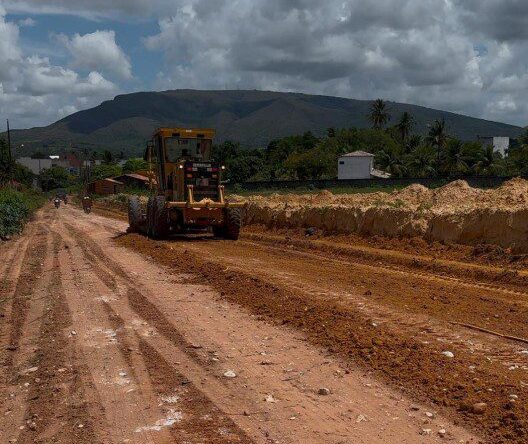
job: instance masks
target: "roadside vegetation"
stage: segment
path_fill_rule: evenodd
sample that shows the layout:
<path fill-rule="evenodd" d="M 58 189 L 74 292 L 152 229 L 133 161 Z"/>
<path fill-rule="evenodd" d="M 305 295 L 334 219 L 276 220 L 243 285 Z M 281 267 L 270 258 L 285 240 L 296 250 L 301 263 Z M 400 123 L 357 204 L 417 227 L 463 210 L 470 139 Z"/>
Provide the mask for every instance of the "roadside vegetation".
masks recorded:
<path fill-rule="evenodd" d="M 31 188 L 34 177 L 31 171 L 23 167 L 12 160 L 5 141 L 0 139 L 0 239 L 4 240 L 9 238 L 12 235 L 20 232 L 35 210 L 39 208 L 45 202 L 45 198 L 43 194 Z"/>
<path fill-rule="evenodd" d="M 415 119 L 408 111 L 394 117 L 384 101 L 379 99 L 373 103 L 369 116 L 372 127 L 365 129 L 356 128 L 328 129 L 325 136 L 317 137 L 311 132 L 271 141 L 266 148 L 247 150 L 235 142 L 227 141 L 214 147 L 214 157 L 227 166 L 227 178 L 232 183 L 252 181 L 332 179 L 337 176 L 337 159 L 340 155 L 357 150 L 365 151 L 375 155 L 375 168 L 389 173 L 396 178 L 451 178 L 463 176 L 505 176 L 528 175 L 528 129 L 518 140 L 513 140 L 506 157 L 493 151 L 493 147 L 478 141 L 463 141 L 451 136 L 448 125 L 442 120 L 432 121 L 426 135 L 414 133 Z"/>
<path fill-rule="evenodd" d="M 11 235 L 20 233 L 24 225 L 35 211 L 45 202 L 45 198 L 43 194 L 37 191 L 29 189 L 16 190 L 10 187 L 0 189 L 0 238 L 4 240 L 9 238 Z"/>

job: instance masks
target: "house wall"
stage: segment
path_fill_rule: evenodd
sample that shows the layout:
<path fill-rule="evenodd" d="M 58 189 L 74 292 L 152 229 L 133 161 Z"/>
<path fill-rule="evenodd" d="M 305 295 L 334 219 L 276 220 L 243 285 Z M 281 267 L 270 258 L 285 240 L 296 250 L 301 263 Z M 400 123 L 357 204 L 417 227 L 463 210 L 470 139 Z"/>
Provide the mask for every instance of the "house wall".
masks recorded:
<path fill-rule="evenodd" d="M 351 156 L 347 157 L 342 157 L 338 159 L 338 180 L 357 179 L 370 179 L 370 175 L 373 168 L 373 157 L 367 156 Z"/>
<path fill-rule="evenodd" d="M 94 193 L 100 195 L 107 195 L 116 194 L 120 193 L 124 191 L 124 185 L 120 183 L 117 183 L 113 181 L 103 179 L 92 182 L 89 186 L 89 192 Z"/>
<path fill-rule="evenodd" d="M 48 158 L 44 159 L 33 159 L 29 157 L 21 157 L 16 160 L 19 164 L 24 166 L 31 170 L 33 173 L 39 175 L 42 170 L 51 168 L 54 164 L 52 160 Z"/>
<path fill-rule="evenodd" d="M 499 152 L 504 156 L 509 148 L 510 142 L 510 138 L 508 137 L 493 137 L 493 142 L 494 152 Z"/>

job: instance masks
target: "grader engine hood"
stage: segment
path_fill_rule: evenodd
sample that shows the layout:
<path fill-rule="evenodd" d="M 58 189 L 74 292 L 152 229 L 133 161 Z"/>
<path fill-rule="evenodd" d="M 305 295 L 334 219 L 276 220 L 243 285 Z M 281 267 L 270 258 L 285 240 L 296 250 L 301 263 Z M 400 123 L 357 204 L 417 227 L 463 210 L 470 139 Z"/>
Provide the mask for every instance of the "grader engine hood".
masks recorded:
<path fill-rule="evenodd" d="M 220 169 L 218 164 L 211 162 L 199 162 L 189 161 L 184 164 L 185 183 L 187 190 L 189 185 L 193 187 L 194 199 L 196 201 L 200 201 L 204 199 L 210 199 L 216 201 L 219 199 Z"/>

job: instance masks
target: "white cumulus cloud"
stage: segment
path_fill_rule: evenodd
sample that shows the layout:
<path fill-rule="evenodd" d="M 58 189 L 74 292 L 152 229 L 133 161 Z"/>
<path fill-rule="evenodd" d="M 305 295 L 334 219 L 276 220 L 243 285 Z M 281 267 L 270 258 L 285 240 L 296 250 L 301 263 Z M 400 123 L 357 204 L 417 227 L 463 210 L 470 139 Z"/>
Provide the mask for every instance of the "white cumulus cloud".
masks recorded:
<path fill-rule="evenodd" d="M 110 30 L 99 30 L 92 33 L 82 35 L 76 34 L 70 38 L 64 35 L 59 35 L 59 40 L 64 43 L 70 52 L 73 58 L 72 67 L 84 69 L 95 70 L 117 76 L 122 79 L 128 79 L 132 78 L 132 70 L 130 60 L 121 48 L 117 45 L 115 32 Z"/>
<path fill-rule="evenodd" d="M 0 6 L 0 114 L 10 118 L 13 127 L 23 127 L 48 124 L 63 116 L 67 112 L 96 105 L 103 100 L 111 97 L 120 91 L 117 85 L 106 79 L 101 73 L 94 71 L 85 76 L 81 75 L 73 69 L 52 63 L 49 58 L 36 55 L 25 55 L 19 41 L 19 25 L 6 19 L 5 12 Z"/>

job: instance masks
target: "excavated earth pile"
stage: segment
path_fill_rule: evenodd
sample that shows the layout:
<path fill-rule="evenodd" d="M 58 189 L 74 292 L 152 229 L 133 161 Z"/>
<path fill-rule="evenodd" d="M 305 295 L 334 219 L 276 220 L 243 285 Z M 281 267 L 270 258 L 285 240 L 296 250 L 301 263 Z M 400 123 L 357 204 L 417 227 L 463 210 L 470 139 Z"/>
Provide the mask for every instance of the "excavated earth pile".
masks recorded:
<path fill-rule="evenodd" d="M 474 245 L 483 244 L 493 244 L 505 248 L 510 248 L 512 252 L 528 252 L 528 181 L 517 178 L 508 181 L 498 188 L 486 190 L 472 188 L 465 181 L 457 180 L 437 189 L 432 190 L 417 184 L 390 193 L 378 192 L 367 194 L 345 194 L 335 195 L 326 190 L 316 194 L 300 195 L 290 194 L 266 196 L 236 197 L 248 201 L 245 224 L 261 224 L 274 228 L 287 228 L 314 227 L 330 234 L 339 233 L 343 234 L 356 233 L 367 235 L 379 235 L 391 237 L 420 237 L 426 240 Z"/>

